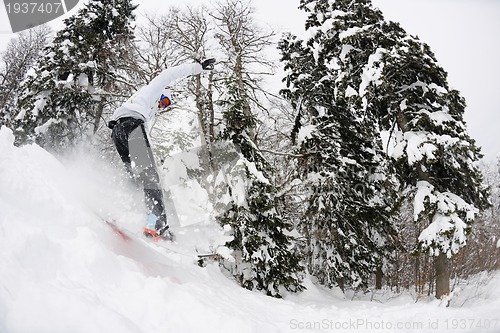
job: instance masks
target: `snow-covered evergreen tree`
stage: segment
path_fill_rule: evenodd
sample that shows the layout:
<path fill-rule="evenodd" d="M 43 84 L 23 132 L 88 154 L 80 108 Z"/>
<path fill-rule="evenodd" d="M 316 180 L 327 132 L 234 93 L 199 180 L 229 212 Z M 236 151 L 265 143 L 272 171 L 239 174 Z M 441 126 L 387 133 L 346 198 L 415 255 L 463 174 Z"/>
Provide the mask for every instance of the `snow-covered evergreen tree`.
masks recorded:
<path fill-rule="evenodd" d="M 367 1 L 343 1 L 319 0 L 301 2 L 301 8 L 310 13 L 306 23 L 310 38 L 304 42 L 290 35 L 281 41 L 280 46 L 285 64 L 287 88 L 281 92 L 292 104 L 298 113 L 293 134 L 299 146 L 298 153 L 302 155 L 302 166 L 299 171 L 306 184 L 310 189 L 309 206 L 300 226 L 306 238 L 310 272 L 317 277 L 321 283 L 330 286 L 338 284 L 342 287 L 346 284 L 353 287 L 367 284 L 371 275 L 387 261 L 394 247 L 395 231 L 390 219 L 390 210 L 395 206 L 393 193 L 394 187 L 385 158 L 377 118 L 367 110 L 363 94 L 365 65 L 371 61 L 370 54 L 363 44 L 371 44 L 371 36 L 365 32 L 375 28 L 382 18 L 380 12 L 370 7 Z M 349 38 L 349 43 L 343 41 Z"/>
<path fill-rule="evenodd" d="M 307 42 L 291 40 L 282 43 L 282 50 L 288 50 L 284 57 L 290 71 L 287 78 L 292 86 L 286 93 L 300 113 L 314 111 L 310 129 L 302 134 L 302 147 L 317 136 L 312 148 L 326 141 L 317 131 L 322 129 L 322 122 L 318 122 L 318 115 L 327 114 L 339 125 L 330 145 L 330 153 L 345 157 L 341 150 L 346 146 L 355 148 L 357 140 L 372 153 L 375 160 L 384 160 L 379 144 L 366 145 L 382 131 L 389 131 L 394 148 L 390 152 L 395 172 L 404 188 L 402 195 L 413 192 L 414 221 L 426 224 L 419 238 L 419 249 L 433 255 L 453 256 L 463 245 L 479 208 L 486 206 L 487 194 L 481 183 L 481 174 L 474 164 L 480 157 L 479 150 L 466 132 L 463 117 L 465 102 L 458 92 L 449 88 L 446 79 L 446 72 L 439 66 L 428 46 L 410 36 L 396 23 L 384 21 L 381 12 L 372 7 L 370 0 L 358 1 L 330 0 L 304 1 L 300 6 L 311 13 L 306 24 L 312 36 Z M 342 113 L 338 111 L 328 114 L 329 108 L 349 112 L 349 116 L 339 117 Z M 355 136 L 342 135 L 343 129 L 350 127 Z M 359 152 L 351 159 L 362 158 L 363 154 Z M 335 171 L 336 178 L 343 173 Z M 368 126 L 356 126 L 361 123 Z"/>
<path fill-rule="evenodd" d="M 26 31 L 20 32 L 16 38 L 11 39 L 2 55 L 2 62 L 0 70 L 0 127 L 3 123 L 10 127 L 18 110 L 19 89 L 28 72 L 40 57 L 40 53 L 46 45 L 52 32 L 50 28 L 46 25 L 41 25 Z"/>
<path fill-rule="evenodd" d="M 313 65 L 307 69 L 293 74 L 296 81 L 301 82 L 311 73 L 318 71 L 326 74 L 314 76 L 309 85 L 295 97 L 296 105 L 299 100 L 306 108 L 311 106 L 305 103 L 309 98 L 305 92 L 317 91 L 327 84 L 334 87 L 331 104 L 350 111 L 352 126 L 361 120 L 370 125 L 374 131 L 385 131 L 390 134 L 389 143 L 393 144 L 389 153 L 396 174 L 403 187 L 402 196 L 412 193 L 415 222 L 424 224 L 419 238 L 418 252 L 424 252 L 437 257 L 436 266 L 438 281 L 438 297 L 447 291 L 446 285 L 441 289 L 441 282 L 447 282 L 446 258 L 456 253 L 465 243 L 475 217 L 487 203 L 487 192 L 483 186 L 481 173 L 475 164 L 481 156 L 479 149 L 468 135 L 463 117 L 466 103 L 457 91 L 449 88 L 447 81 L 447 73 L 441 68 L 427 45 L 410 36 L 396 23 L 384 21 L 381 12 L 372 7 L 370 0 L 357 1 L 337 0 L 318 0 L 314 1 L 302 1 L 301 7 L 312 12 L 306 24 L 313 37 L 305 43 L 311 55 L 305 60 Z M 300 51 L 288 56 L 296 63 L 300 61 Z M 339 133 L 336 142 L 341 148 L 346 139 Z M 373 146 L 374 156 L 379 156 L 377 146 Z M 355 127 L 358 138 L 364 133 Z M 329 52 L 333 52 L 334 58 L 324 57 Z"/>
<path fill-rule="evenodd" d="M 301 258 L 291 232 L 293 225 L 281 217 L 276 196 L 277 192 L 273 179 L 272 169 L 259 150 L 255 134 L 257 119 L 255 114 L 259 105 L 257 96 L 262 89 L 258 83 L 261 76 L 254 72 L 255 68 L 264 67 L 263 71 L 268 70 L 268 63 L 262 59 L 262 49 L 269 45 L 271 33 L 263 33 L 251 20 L 253 11 L 248 2 L 240 0 L 229 0 L 224 3 L 219 3 L 211 15 L 215 20 L 217 28 L 216 37 L 222 47 L 221 68 L 214 76 L 220 96 L 216 102 L 224 120 L 223 127 L 220 131 L 219 140 L 215 143 L 213 156 L 216 173 L 225 177 L 217 177 L 216 186 L 218 206 L 222 203 L 226 204 L 225 209 L 218 217 L 220 224 L 231 226 L 234 238 L 228 245 L 234 252 L 237 260 L 231 268 L 233 274 L 245 288 L 261 290 L 272 296 L 281 297 L 285 290 L 298 291 L 302 289 L 302 274 Z"/>
<path fill-rule="evenodd" d="M 446 259 L 455 254 L 465 245 L 474 220 L 480 211 L 488 206 L 488 192 L 482 182 L 482 174 L 476 163 L 482 156 L 473 139 L 468 135 L 463 117 L 466 105 L 459 92 L 449 87 L 447 80 L 447 73 L 439 66 L 435 57 L 428 46 L 417 39 L 406 35 L 397 25 L 392 25 L 389 36 L 396 36 L 394 45 L 384 48 L 379 48 L 376 52 L 382 55 L 380 64 L 376 66 L 380 72 L 380 80 L 374 83 L 370 89 L 373 103 L 373 109 L 377 110 L 386 129 L 392 128 L 392 140 L 395 145 L 391 155 L 394 160 L 400 180 L 413 192 L 414 221 L 423 225 L 423 229 L 418 239 L 418 252 L 436 256 L 437 298 L 449 292 L 449 276 Z"/>
<path fill-rule="evenodd" d="M 283 295 L 284 290 L 295 292 L 303 289 L 301 284 L 302 278 L 301 274 L 303 269 L 300 263 L 301 258 L 295 245 L 294 238 L 290 234 L 293 226 L 282 218 L 277 208 L 276 195 L 276 189 L 272 182 L 269 166 L 249 135 L 249 129 L 254 126 L 255 118 L 244 111 L 243 105 L 248 104 L 248 97 L 245 92 L 240 90 L 237 83 L 229 78 L 227 82 L 227 91 L 220 101 L 221 105 L 224 109 L 225 129 L 222 135 L 222 139 L 230 143 L 229 147 L 236 147 L 235 153 L 236 159 L 228 170 L 224 170 L 228 192 L 227 209 L 218 218 L 221 225 L 230 225 L 233 232 L 233 240 L 227 245 L 236 252 L 237 261 L 231 269 L 233 274 L 244 288 L 262 290 L 269 295 L 279 297 Z"/>
<path fill-rule="evenodd" d="M 18 122 L 16 130 L 19 142 L 36 140 L 43 145 L 60 148 L 72 143 L 88 133 L 97 131 L 103 111 L 112 95 L 116 93 L 115 76 L 121 60 L 128 51 L 127 45 L 133 38 L 133 29 L 130 22 L 134 19 L 133 11 L 136 7 L 128 0 L 92 0 L 74 16 L 65 20 L 65 28 L 59 31 L 51 44 L 46 49 L 37 67 L 28 77 L 24 85 L 21 100 L 21 111 L 17 116 Z"/>

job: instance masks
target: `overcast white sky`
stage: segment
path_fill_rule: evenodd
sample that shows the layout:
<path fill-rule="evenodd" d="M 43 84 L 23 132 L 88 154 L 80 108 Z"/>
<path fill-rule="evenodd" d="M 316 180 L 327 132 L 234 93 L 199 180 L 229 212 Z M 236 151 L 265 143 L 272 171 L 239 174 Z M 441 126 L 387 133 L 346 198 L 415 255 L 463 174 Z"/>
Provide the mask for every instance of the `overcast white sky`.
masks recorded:
<path fill-rule="evenodd" d="M 419 36 L 421 40 L 430 45 L 439 62 L 449 74 L 449 82 L 452 87 L 460 91 L 467 101 L 468 108 L 465 116 L 470 134 L 482 148 L 487 160 L 491 160 L 500 154 L 500 107 L 496 97 L 500 94 L 500 36 L 500 0 L 372 0 L 374 4 L 382 10 L 386 19 L 399 22 L 408 33 Z M 297 9 L 299 0 L 253 0 L 257 18 L 261 21 L 270 25 L 276 29 L 291 31 L 299 35 L 303 30 L 305 14 Z M 150 12 L 165 13 L 170 5 L 182 6 L 187 3 L 198 4 L 207 3 L 202 0 L 173 0 L 169 1 L 147 0 L 134 0 L 139 6 L 139 13 Z M 2 51 L 9 39 L 16 36 L 11 32 L 4 5 L 0 7 L 0 43 Z M 63 17 L 52 22 L 51 26 L 55 29 L 61 29 Z M 69 14 L 76 13 L 75 8 Z M 84 2 L 80 0 L 79 8 Z"/>

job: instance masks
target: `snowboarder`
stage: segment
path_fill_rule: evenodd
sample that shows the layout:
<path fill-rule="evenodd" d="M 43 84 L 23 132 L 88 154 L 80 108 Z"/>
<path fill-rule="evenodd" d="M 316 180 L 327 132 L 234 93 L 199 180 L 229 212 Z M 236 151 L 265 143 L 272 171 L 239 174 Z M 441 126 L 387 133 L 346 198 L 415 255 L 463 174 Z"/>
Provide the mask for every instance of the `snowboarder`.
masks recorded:
<path fill-rule="evenodd" d="M 179 65 L 165 69 L 147 85 L 143 87 L 114 111 L 108 126 L 112 129 L 112 138 L 120 156 L 132 178 L 138 181 L 143 186 L 148 215 L 147 222 L 144 233 L 147 237 L 171 239 L 171 235 L 167 221 L 160 181 L 156 168 L 145 124 L 152 125 L 157 110 L 165 109 L 171 105 L 172 101 L 170 92 L 166 87 L 178 79 L 212 70 L 216 59 L 207 59 L 205 60 L 197 60 L 193 63 Z"/>

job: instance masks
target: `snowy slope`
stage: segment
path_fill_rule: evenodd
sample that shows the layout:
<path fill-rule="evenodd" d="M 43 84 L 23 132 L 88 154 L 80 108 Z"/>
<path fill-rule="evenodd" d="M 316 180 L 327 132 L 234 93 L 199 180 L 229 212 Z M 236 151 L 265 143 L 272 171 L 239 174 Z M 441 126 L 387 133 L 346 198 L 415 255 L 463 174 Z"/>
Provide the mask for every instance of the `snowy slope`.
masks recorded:
<path fill-rule="evenodd" d="M 141 195 L 119 177 L 114 167 L 83 154 L 64 164 L 36 145 L 14 148 L 12 132 L 4 127 L 0 132 L 0 332 L 155 332 L 348 332 L 500 332 L 500 275 L 480 275 L 477 282 L 462 286 L 447 309 L 442 302 L 433 299 L 416 301 L 410 294 L 394 295 L 387 291 L 371 294 L 345 296 L 337 290 L 324 290 L 307 281 L 308 291 L 279 300 L 240 288 L 212 262 L 203 268 L 194 264 L 194 257 L 187 254 L 172 253 L 145 240 L 139 235 L 142 221 Z M 208 239 L 217 242 L 217 227 L 207 222 L 177 227 L 179 237 L 178 248 L 183 251 L 194 250 L 192 245 L 197 243 L 202 247 L 210 245 Z M 121 227 L 138 235 L 128 242 L 113 234 L 103 218 L 114 218 Z"/>

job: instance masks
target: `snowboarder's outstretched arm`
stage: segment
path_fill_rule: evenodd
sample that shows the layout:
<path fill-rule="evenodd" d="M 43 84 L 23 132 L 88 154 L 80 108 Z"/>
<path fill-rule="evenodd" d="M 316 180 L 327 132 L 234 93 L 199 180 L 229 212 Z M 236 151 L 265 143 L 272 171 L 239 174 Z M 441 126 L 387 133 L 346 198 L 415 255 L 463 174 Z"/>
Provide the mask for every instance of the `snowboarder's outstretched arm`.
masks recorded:
<path fill-rule="evenodd" d="M 154 114 L 158 108 L 158 104 L 161 93 L 166 86 L 170 85 L 179 79 L 192 75 L 200 74 L 205 70 L 209 70 L 213 69 L 214 59 L 208 59 L 203 61 L 199 61 L 192 63 L 179 65 L 165 69 L 147 85 L 143 87 L 133 95 L 116 110 L 112 118 L 115 120 L 121 117 L 129 116 L 134 117 L 135 114 L 139 113 L 146 122 L 150 121 L 154 116 Z"/>
<path fill-rule="evenodd" d="M 133 103 L 139 103 L 146 106 L 157 107 L 159 98 L 162 91 L 166 86 L 170 85 L 179 79 L 192 75 L 200 74 L 203 71 L 202 66 L 198 63 L 191 63 L 189 64 L 184 64 L 168 68 L 164 70 L 147 85 L 134 94 L 130 99 Z"/>

